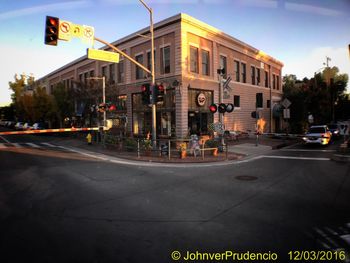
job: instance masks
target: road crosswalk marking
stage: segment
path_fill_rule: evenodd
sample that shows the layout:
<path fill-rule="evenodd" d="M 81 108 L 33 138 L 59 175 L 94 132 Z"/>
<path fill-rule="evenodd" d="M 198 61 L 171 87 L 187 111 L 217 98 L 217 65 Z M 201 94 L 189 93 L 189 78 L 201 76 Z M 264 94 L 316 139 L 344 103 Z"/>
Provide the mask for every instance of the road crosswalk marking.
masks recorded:
<path fill-rule="evenodd" d="M 22 143 L 0 143 L 0 149 L 11 148 L 34 148 L 39 149 L 45 146 L 47 147 L 54 148 L 58 148 L 58 146 L 48 143 L 43 142 L 39 143 L 23 142 L 24 143 L 20 142 Z"/>

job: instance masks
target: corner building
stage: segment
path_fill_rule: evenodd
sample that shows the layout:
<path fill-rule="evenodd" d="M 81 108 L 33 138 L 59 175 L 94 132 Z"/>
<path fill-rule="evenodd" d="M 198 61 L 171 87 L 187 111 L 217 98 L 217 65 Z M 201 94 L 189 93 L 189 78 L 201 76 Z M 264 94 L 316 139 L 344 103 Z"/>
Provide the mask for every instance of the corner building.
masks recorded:
<path fill-rule="evenodd" d="M 157 105 L 157 136 L 161 138 L 173 137 L 184 138 L 190 133 L 205 134 L 209 133 L 209 124 L 219 122 L 219 113 L 212 114 L 209 110 L 209 106 L 213 103 L 218 103 L 220 98 L 220 82 L 224 83 L 229 77 L 231 81 L 223 88 L 222 103 L 233 103 L 236 109 L 231 113 L 225 113 L 222 119 L 226 130 L 254 131 L 256 120 L 250 116 L 253 111 L 258 110 L 265 123 L 264 132 L 275 132 L 281 128 L 280 103 L 282 96 L 281 79 L 282 63 L 261 51 L 228 35 L 213 27 L 185 14 L 178 14 L 154 25 L 155 52 L 155 71 L 156 83 L 161 84 L 165 87 L 164 101 Z M 116 110 L 107 114 L 107 118 L 113 120 L 113 128 L 122 130 L 127 134 L 134 136 L 144 136 L 152 130 L 152 118 L 151 107 L 142 103 L 141 85 L 150 83 L 151 79 L 147 73 L 125 58 L 121 57 L 120 63 L 116 64 L 88 59 L 84 56 L 68 64 L 49 74 L 38 81 L 50 94 L 58 83 L 62 83 L 68 88 L 72 88 L 75 92 L 75 118 L 79 118 L 84 125 L 91 125 L 97 116 L 91 113 L 91 106 L 102 102 L 102 86 L 101 81 L 91 80 L 91 77 L 106 76 L 106 101 L 116 105 Z M 151 45 L 150 40 L 138 35 L 150 35 L 148 27 L 112 43 L 140 63 L 151 70 Z M 224 74 L 218 74 L 218 69 L 224 69 Z"/>

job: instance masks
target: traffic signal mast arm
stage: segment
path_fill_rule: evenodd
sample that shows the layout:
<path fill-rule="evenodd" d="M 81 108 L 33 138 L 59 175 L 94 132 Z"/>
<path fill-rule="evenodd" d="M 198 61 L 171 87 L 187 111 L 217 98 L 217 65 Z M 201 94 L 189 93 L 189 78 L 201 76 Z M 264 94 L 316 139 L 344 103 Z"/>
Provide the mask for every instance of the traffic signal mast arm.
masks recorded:
<path fill-rule="evenodd" d="M 152 74 L 152 72 L 144 66 L 131 57 L 129 56 L 125 53 L 116 47 L 109 43 L 103 40 L 96 37 L 94 37 L 95 40 L 106 45 L 112 49 L 116 51 L 123 56 L 128 59 L 135 64 L 141 68 L 145 71 L 150 74 Z"/>

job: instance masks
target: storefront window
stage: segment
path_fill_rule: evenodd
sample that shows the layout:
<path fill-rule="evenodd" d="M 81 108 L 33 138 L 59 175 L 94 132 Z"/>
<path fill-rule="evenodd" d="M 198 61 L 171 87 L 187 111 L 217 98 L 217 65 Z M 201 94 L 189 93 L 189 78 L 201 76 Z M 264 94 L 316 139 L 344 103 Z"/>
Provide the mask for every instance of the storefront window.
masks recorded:
<path fill-rule="evenodd" d="M 171 90 L 167 90 L 164 96 L 164 100 L 163 104 L 158 104 L 157 107 L 156 122 L 157 136 L 175 136 L 175 100 L 174 98 L 175 92 L 172 88 Z M 132 95 L 133 123 L 133 134 L 136 136 L 145 136 L 152 131 L 152 115 L 151 108 L 147 105 L 143 105 L 142 100 L 141 94 L 137 93 Z"/>

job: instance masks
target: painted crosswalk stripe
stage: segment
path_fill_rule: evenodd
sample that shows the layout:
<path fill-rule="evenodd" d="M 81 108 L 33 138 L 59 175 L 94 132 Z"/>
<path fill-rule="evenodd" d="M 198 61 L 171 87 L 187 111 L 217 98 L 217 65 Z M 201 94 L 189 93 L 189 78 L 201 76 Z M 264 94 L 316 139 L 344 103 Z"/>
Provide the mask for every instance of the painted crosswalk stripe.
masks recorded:
<path fill-rule="evenodd" d="M 53 147 L 53 148 L 58 146 L 48 143 L 44 142 L 41 142 L 42 145 L 47 145 L 45 146 Z"/>
<path fill-rule="evenodd" d="M 17 148 L 23 148 L 23 146 L 18 143 L 12 143 L 13 146 Z"/>
<path fill-rule="evenodd" d="M 7 147 L 4 143 L 0 143 L 0 149 L 7 148 Z"/>
<path fill-rule="evenodd" d="M 33 143 L 26 143 L 26 145 L 28 145 L 34 148 L 42 148 L 38 145 Z"/>

